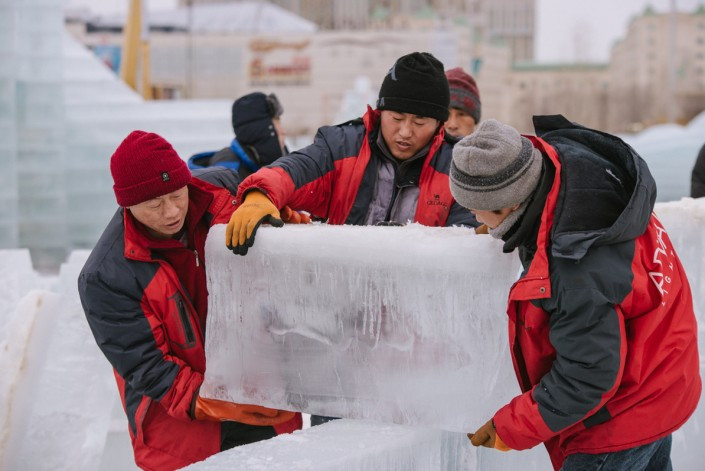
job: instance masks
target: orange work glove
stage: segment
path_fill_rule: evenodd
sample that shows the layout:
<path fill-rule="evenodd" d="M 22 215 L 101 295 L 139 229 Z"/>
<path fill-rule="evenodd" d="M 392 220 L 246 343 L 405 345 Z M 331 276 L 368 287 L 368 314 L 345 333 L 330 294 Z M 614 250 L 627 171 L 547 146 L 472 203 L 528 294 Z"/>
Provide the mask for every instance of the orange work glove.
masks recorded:
<path fill-rule="evenodd" d="M 293 210 L 288 206 L 284 206 L 281 211 L 281 218 L 284 223 L 293 224 L 309 224 L 311 221 L 310 216 L 306 213 Z"/>
<path fill-rule="evenodd" d="M 253 190 L 246 194 L 242 203 L 232 215 L 226 229 L 226 246 L 236 254 L 242 255 L 246 255 L 249 248 L 253 245 L 256 232 L 258 228 L 263 222 L 267 222 L 273 226 L 278 227 L 283 227 L 283 222 L 280 218 L 280 212 L 266 195 L 262 192 Z"/>
<path fill-rule="evenodd" d="M 493 420 L 492 419 L 478 429 L 474 434 L 468 433 L 467 435 L 473 446 L 481 446 L 496 449 L 500 451 L 508 451 L 512 449 L 504 443 L 499 436 L 495 428 Z"/>
<path fill-rule="evenodd" d="M 482 224 L 474 229 L 476 234 L 489 234 L 489 228 L 486 224 Z"/>
<path fill-rule="evenodd" d="M 295 416 L 294 412 L 271 409 L 255 405 L 238 404 L 220 400 L 203 398 L 197 395 L 194 404 L 192 416 L 197 420 L 230 421 L 234 421 L 257 426 L 273 426 L 290 420 Z"/>

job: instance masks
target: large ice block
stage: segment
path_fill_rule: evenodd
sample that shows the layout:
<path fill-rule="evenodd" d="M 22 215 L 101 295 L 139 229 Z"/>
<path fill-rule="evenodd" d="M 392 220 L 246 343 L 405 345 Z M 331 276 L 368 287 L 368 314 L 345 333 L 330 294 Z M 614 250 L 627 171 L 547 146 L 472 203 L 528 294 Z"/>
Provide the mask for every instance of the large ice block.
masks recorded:
<path fill-rule="evenodd" d="M 402 227 L 365 227 L 311 225 L 260 228 L 255 245 L 246 257 L 235 256 L 224 247 L 224 226 L 213 227 L 207 241 L 206 258 L 209 288 L 209 310 L 206 345 L 207 369 L 201 395 L 225 400 L 349 418 L 362 418 L 407 425 L 417 425 L 461 432 L 473 431 L 519 391 L 511 366 L 507 342 L 506 294 L 521 269 L 516 254 L 502 254 L 502 243 L 464 228 L 430 228 L 417 225 Z"/>

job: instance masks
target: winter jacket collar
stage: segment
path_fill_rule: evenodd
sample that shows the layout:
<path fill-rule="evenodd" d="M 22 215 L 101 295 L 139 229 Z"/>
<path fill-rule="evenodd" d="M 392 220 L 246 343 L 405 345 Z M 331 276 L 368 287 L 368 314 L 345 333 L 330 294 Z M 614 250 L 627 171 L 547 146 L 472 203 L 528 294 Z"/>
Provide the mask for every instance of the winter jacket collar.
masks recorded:
<path fill-rule="evenodd" d="M 555 175 L 541 214 L 540 225 L 536 242 L 536 252 L 526 273 L 511 289 L 509 297 L 510 301 L 551 298 L 551 290 L 548 257 L 549 236 L 553 225 L 557 199 L 561 184 L 561 163 L 555 150 L 541 138 L 533 136 L 525 136 L 531 141 L 535 148 L 539 150 L 548 158 L 555 168 Z"/>
<path fill-rule="evenodd" d="M 555 167 L 555 177 L 545 202 L 536 241 L 536 252 L 525 276 L 515 284 L 510 294 L 510 300 L 544 299 L 552 295 L 549 277 L 548 248 L 550 243 L 552 257 L 579 260 L 584 256 L 592 245 L 606 245 L 634 239 L 642 234 L 648 225 L 655 201 L 656 192 L 655 183 L 645 163 L 636 152 L 619 138 L 572 123 L 560 115 L 533 117 L 537 136 L 526 136 Z M 615 214 L 616 219 L 606 225 L 601 225 L 602 220 L 593 220 L 605 211 L 596 211 L 590 202 L 582 198 L 592 195 L 602 199 L 610 195 L 588 187 L 580 187 L 580 182 L 586 178 L 579 165 L 599 165 L 604 171 L 605 179 L 615 179 L 615 187 L 626 188 L 628 199 L 625 206 L 617 208 L 620 198 L 613 200 L 611 209 L 619 209 Z M 583 217 L 576 217 L 577 205 L 590 215 Z M 570 170 L 562 171 L 563 165 L 569 165 Z"/>
<path fill-rule="evenodd" d="M 636 238 L 646 230 L 655 203 L 656 191 L 655 183 L 643 159 L 629 146 L 617 137 L 572 123 L 561 115 L 533 117 L 536 133 L 553 147 L 561 157 L 564 169 L 564 180 L 557 203 L 555 225 L 551 239 L 551 253 L 553 257 L 580 260 L 592 245 L 609 245 Z"/>
<path fill-rule="evenodd" d="M 548 159 L 544 158 L 542 173 L 538 186 L 527 205 L 525 212 L 509 231 L 502 238 L 505 242 L 503 249 L 504 253 L 511 253 L 517 246 L 520 250 L 520 257 L 523 263 L 530 260 L 535 252 L 536 248 L 536 239 L 538 234 L 540 218 L 542 212 L 549 192 L 552 186 L 555 173 L 553 165 Z"/>

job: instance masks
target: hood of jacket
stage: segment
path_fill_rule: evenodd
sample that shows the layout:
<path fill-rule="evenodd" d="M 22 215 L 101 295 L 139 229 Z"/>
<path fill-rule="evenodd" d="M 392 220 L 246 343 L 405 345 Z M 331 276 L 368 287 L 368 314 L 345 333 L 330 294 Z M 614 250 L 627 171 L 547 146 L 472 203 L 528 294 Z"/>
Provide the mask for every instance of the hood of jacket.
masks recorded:
<path fill-rule="evenodd" d="M 283 155 L 283 150 L 280 145 L 278 135 L 273 123 L 273 111 L 267 101 L 267 96 L 260 92 L 254 92 L 238 99 L 234 103 L 232 109 L 232 124 L 237 139 L 241 146 L 245 148 L 250 147 L 254 148 L 258 165 L 265 166 L 270 164 Z"/>
<path fill-rule="evenodd" d="M 552 257 L 581 260 L 591 246 L 610 245 L 634 239 L 643 234 L 649 222 L 656 198 L 656 187 L 655 182 L 644 160 L 628 145 L 618 137 L 573 123 L 560 115 L 534 117 L 535 133 L 553 147 L 559 155 L 561 166 L 560 188 L 557 197 L 555 214 L 551 231 L 551 253 Z"/>

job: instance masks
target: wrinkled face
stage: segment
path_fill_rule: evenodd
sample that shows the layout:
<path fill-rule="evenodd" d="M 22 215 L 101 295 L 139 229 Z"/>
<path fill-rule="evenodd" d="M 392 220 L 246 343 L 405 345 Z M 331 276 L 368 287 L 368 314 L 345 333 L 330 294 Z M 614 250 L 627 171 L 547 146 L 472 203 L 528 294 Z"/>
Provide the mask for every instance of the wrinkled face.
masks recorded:
<path fill-rule="evenodd" d="M 279 143 L 283 153 L 284 153 L 284 149 L 286 145 L 285 142 L 285 132 L 281 123 L 281 120 L 278 116 L 272 119 L 274 127 L 278 137 Z"/>
<path fill-rule="evenodd" d="M 382 136 L 388 148 L 393 156 L 400 160 L 405 160 L 412 157 L 427 145 L 435 134 L 439 124 L 439 121 L 433 118 L 425 117 L 406 113 L 402 113 L 384 109 L 381 113 L 381 130 Z"/>
<path fill-rule="evenodd" d="M 449 119 L 445 122 L 444 127 L 447 133 L 455 137 L 461 138 L 471 134 L 474 130 L 476 124 L 475 119 L 466 112 L 460 109 L 454 108 L 449 108 Z"/>
<path fill-rule="evenodd" d="M 180 232 L 183 227 L 187 213 L 189 200 L 188 195 L 188 187 L 185 186 L 180 189 L 162 196 L 146 201 L 128 208 L 136 219 L 141 223 L 146 226 L 152 236 L 159 239 L 165 239 L 171 237 Z"/>
<path fill-rule="evenodd" d="M 517 209 L 520 206 L 516 206 L 493 211 L 481 210 L 469 210 L 474 214 L 476 218 L 479 222 L 487 225 L 490 229 L 494 229 L 502 223 L 510 213 Z"/>

